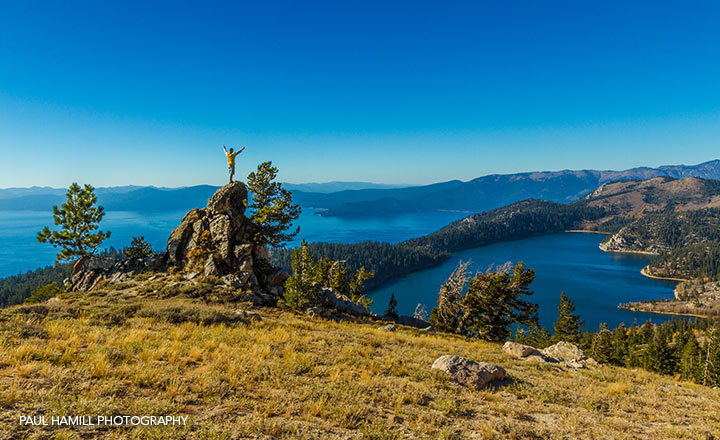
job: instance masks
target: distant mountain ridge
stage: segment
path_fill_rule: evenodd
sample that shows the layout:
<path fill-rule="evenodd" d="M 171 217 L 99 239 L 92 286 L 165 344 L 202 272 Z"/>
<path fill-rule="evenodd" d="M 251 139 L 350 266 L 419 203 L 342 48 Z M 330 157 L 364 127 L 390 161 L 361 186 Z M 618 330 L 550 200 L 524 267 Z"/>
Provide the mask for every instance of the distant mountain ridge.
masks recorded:
<path fill-rule="evenodd" d="M 202 185 L 176 189 L 148 187 L 139 187 L 132 189 L 122 187 L 118 190 L 111 188 L 97 188 L 98 204 L 104 207 L 106 211 L 135 211 L 139 212 L 182 211 L 205 205 L 208 199 L 219 188 L 209 185 Z M 53 205 L 59 205 L 64 202 L 66 190 L 54 190 L 48 194 L 31 194 L 18 197 L 0 198 L 0 211 L 5 210 L 9 211 L 28 210 L 32 211 L 51 209 Z"/>
<path fill-rule="evenodd" d="M 411 185 L 389 184 L 381 184 L 366 182 L 331 181 L 322 183 L 314 182 L 298 184 L 288 183 L 283 184 L 286 189 L 293 191 L 297 191 L 321 193 L 331 193 L 348 190 L 381 189 L 403 188 Z"/>
<path fill-rule="evenodd" d="M 502 175 L 497 174 L 484 176 L 466 182 L 452 181 L 430 185 L 390 190 L 343 192 L 324 195 L 311 195 L 299 194 L 297 199 L 308 206 L 328 209 L 322 214 L 329 216 L 355 216 L 429 211 L 440 210 L 453 210 L 473 212 L 481 212 L 504 206 L 525 199 L 538 199 L 562 203 L 567 203 L 580 199 L 604 183 L 626 180 L 645 180 L 655 177 L 720 179 L 720 159 L 690 166 L 682 165 L 664 166 L 656 168 L 641 167 L 622 171 L 570 170 L 543 172 L 532 172 Z"/>
<path fill-rule="evenodd" d="M 644 180 L 656 177 L 686 178 L 691 177 L 720 180 L 720 160 L 713 160 L 696 165 L 672 165 L 655 168 L 641 167 L 622 171 L 600 170 L 569 170 L 486 175 L 469 181 L 454 180 L 421 186 L 399 187 L 361 182 L 339 182 L 296 184 L 285 184 L 293 192 L 294 198 L 302 207 L 323 209 L 326 216 L 383 216 L 407 213 L 446 210 L 481 212 L 508 205 L 529 198 L 565 203 L 580 199 L 605 183 L 626 180 Z M 129 186 L 105 188 L 97 188 L 99 202 L 107 210 L 151 212 L 171 210 L 181 211 L 204 205 L 219 187 L 206 185 L 181 188 L 162 188 Z M 63 202 L 65 189 L 34 187 L 0 189 L 0 210 L 45 210 Z"/>

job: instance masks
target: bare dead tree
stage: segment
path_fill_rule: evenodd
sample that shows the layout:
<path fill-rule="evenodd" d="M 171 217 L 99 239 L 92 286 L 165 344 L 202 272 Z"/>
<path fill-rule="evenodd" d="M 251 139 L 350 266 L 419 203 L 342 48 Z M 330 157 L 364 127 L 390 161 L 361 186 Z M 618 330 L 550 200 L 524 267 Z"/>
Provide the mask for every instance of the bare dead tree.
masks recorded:
<path fill-rule="evenodd" d="M 439 321 L 448 323 L 453 322 L 465 314 L 463 302 L 464 296 L 464 289 L 470 278 L 468 270 L 471 261 L 465 262 L 461 261 L 446 281 L 440 286 L 437 311 Z"/>
<path fill-rule="evenodd" d="M 717 329 L 718 329 L 718 324 L 720 321 L 716 321 L 709 333 L 708 337 L 705 364 L 704 363 L 703 382 L 703 386 L 707 386 L 708 379 L 711 367 L 713 367 L 711 357 L 712 347 L 715 342 Z"/>

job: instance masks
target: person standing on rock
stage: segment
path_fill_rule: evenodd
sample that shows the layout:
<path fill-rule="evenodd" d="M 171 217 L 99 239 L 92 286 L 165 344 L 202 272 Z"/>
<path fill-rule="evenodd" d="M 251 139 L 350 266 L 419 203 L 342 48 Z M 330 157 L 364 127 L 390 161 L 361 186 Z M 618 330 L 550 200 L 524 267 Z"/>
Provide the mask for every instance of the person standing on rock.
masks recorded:
<path fill-rule="evenodd" d="M 232 183 L 235 172 L 235 160 L 236 156 L 242 152 L 246 147 L 242 147 L 239 151 L 235 152 L 231 147 L 229 152 L 223 144 L 223 148 L 228 160 L 229 176 L 229 182 Z"/>

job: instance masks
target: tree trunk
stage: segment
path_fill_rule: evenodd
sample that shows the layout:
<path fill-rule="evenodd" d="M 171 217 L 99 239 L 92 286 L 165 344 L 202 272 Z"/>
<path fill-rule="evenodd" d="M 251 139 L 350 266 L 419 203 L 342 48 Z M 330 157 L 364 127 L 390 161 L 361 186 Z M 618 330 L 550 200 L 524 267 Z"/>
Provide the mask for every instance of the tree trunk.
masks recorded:
<path fill-rule="evenodd" d="M 90 259 L 90 255 L 85 255 L 78 259 L 75 263 L 73 267 L 73 271 L 72 274 L 73 276 L 80 272 L 84 272 L 86 268 L 86 262 Z"/>

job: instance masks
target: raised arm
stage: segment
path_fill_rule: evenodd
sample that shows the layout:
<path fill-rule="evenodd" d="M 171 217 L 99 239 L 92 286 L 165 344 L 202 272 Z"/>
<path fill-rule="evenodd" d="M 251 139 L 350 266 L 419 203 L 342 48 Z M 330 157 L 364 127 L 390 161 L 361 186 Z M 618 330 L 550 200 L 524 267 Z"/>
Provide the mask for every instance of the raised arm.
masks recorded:
<path fill-rule="evenodd" d="M 225 145 L 223 145 L 223 149 L 226 154 L 227 154 L 227 150 Z"/>
<path fill-rule="evenodd" d="M 245 148 L 246 147 L 242 147 L 240 150 L 233 154 L 236 156 L 242 152 Z"/>

